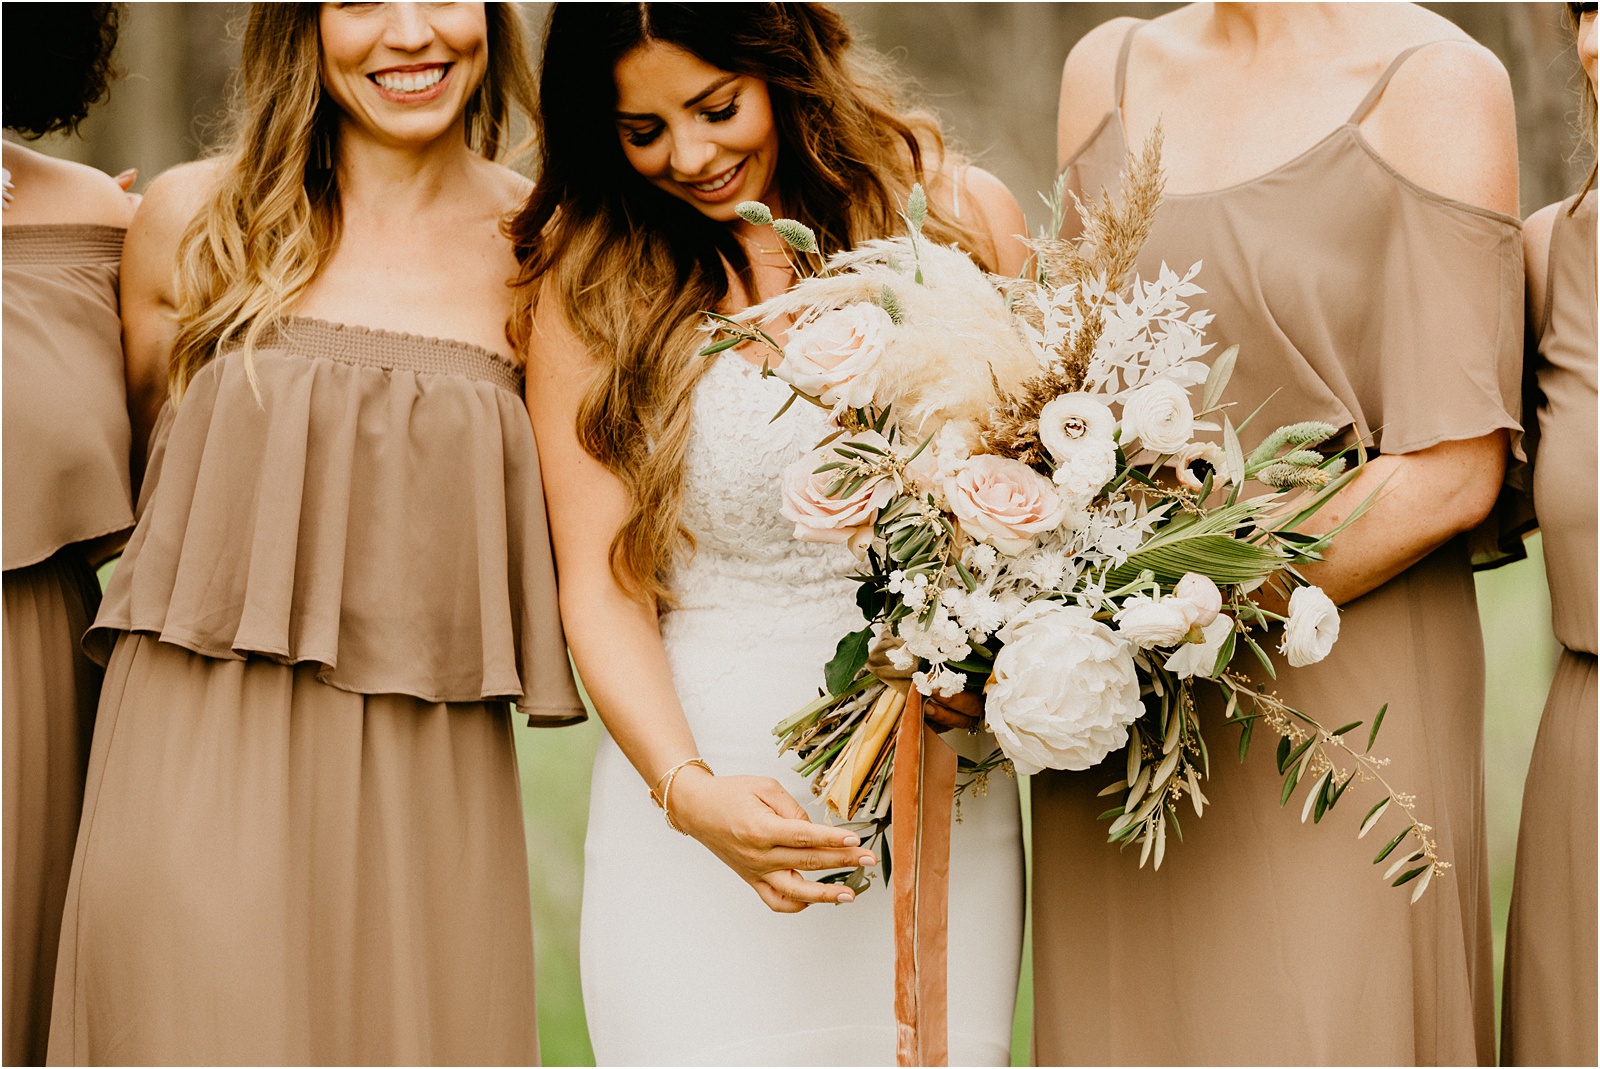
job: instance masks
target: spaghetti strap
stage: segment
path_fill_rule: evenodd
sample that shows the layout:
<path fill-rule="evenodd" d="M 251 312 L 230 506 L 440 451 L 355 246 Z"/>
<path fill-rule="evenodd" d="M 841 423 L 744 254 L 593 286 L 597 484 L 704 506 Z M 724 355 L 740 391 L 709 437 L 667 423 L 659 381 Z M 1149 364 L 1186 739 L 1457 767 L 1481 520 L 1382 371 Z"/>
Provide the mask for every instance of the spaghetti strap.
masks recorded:
<path fill-rule="evenodd" d="M 1347 121 L 1347 125 L 1359 124 L 1377 103 L 1393 76 L 1407 59 L 1418 50 L 1441 41 L 1432 41 L 1412 46 L 1400 52 L 1382 73 Z"/>
<path fill-rule="evenodd" d="M 1141 28 L 1145 25 L 1145 21 L 1136 21 L 1128 30 L 1121 45 L 1115 70 L 1114 83 L 1115 108 L 1120 111 L 1124 95 L 1127 65 L 1134 37 Z"/>

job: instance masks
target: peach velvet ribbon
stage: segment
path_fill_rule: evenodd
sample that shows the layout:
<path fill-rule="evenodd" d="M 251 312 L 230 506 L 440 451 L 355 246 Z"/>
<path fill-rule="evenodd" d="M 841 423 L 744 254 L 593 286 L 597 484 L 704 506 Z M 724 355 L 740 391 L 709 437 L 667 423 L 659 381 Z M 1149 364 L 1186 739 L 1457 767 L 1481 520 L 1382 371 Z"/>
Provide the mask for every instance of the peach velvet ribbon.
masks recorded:
<path fill-rule="evenodd" d="M 892 783 L 893 916 L 895 935 L 895 1004 L 897 1065 L 904 1066 L 944 1066 L 948 1064 L 948 900 L 952 813 L 957 764 L 956 754 L 922 718 L 922 695 L 911 686 L 898 729 Z"/>

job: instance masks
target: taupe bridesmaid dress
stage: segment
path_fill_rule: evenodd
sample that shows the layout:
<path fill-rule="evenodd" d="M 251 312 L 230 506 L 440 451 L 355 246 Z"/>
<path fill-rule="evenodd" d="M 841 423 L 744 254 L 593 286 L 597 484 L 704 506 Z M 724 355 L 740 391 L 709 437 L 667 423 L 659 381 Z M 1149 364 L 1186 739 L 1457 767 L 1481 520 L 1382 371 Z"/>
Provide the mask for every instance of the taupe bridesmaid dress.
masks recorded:
<path fill-rule="evenodd" d="M 88 551 L 94 540 L 124 533 L 133 523 L 129 468 L 130 431 L 125 398 L 117 280 L 124 229 L 95 225 L 10 225 L 3 230 L 4 377 L 4 1064 L 42 1064 L 45 1056 L 60 921 L 77 831 L 101 671 L 81 652 L 80 641 L 101 599 Z"/>
<path fill-rule="evenodd" d="M 1537 349 L 1526 370 L 1537 406 L 1537 436 L 1530 425 L 1534 503 L 1542 533 L 1555 633 L 1563 647 L 1537 736 L 1525 786 L 1505 955 L 1501 1058 L 1506 1065 L 1583 1065 L 1597 1062 L 1597 855 L 1597 687 L 1596 683 L 1597 463 L 1596 196 L 1590 193 L 1570 216 L 1571 200 L 1559 207 L 1551 234 L 1546 305 L 1533 311 Z"/>
<path fill-rule="evenodd" d="M 139 521 L 86 644 L 109 661 L 63 927 L 49 1055 L 51 1063 L 528 1064 L 538 1060 L 529 887 L 510 702 L 537 724 L 568 724 L 584 715 L 565 656 L 534 440 L 521 395 L 522 372 L 497 354 L 472 345 L 293 317 L 268 332 L 253 353 L 259 396 L 236 346 L 202 369 L 156 434 Z"/>
<path fill-rule="evenodd" d="M 1467 541 L 1463 536 L 1343 609 L 1343 631 L 1329 659 L 1309 668 L 1277 667 L 1281 698 L 1333 726 L 1390 708 L 1377 744 L 1396 787 L 1414 794 L 1451 868 L 1416 906 L 1382 879 L 1371 858 L 1400 823 L 1388 816 L 1365 841 L 1355 838 L 1359 819 L 1380 795 L 1359 784 L 1329 820 L 1302 826 L 1298 803 L 1280 809 L 1274 734 L 1257 730 L 1247 762 L 1236 761 L 1238 729 L 1224 725 L 1215 701 L 1204 711 L 1213 770 L 1204 817 L 1183 811 L 1184 842 L 1170 845 L 1159 873 L 1107 843 L 1099 791 L 1117 776 L 1112 770 L 1047 774 L 1033 778 L 1035 1037 L 1038 1064 L 1466 1064 L 1494 1062 L 1493 981 L 1482 778 L 1484 664 Z M 1237 421 L 1267 402 L 1242 437 L 1247 450 L 1282 422 L 1323 419 L 1393 455 L 1515 428 L 1522 324 L 1522 267 L 1519 220 L 1435 195 L 1402 177 L 1377 155 L 1358 128 L 1409 51 L 1399 55 L 1347 122 L 1303 154 L 1257 178 L 1213 192 L 1167 196 L 1137 269 L 1150 279 L 1164 262 L 1181 272 L 1203 259 L 1201 303 L 1216 313 L 1208 340 L 1242 347 L 1228 395 Z M 1119 112 L 1114 109 L 1068 168 L 1070 188 L 1089 195 L 1116 188 L 1126 151 Z M 1117 67 L 1116 99 L 1120 107 L 1130 36 Z"/>

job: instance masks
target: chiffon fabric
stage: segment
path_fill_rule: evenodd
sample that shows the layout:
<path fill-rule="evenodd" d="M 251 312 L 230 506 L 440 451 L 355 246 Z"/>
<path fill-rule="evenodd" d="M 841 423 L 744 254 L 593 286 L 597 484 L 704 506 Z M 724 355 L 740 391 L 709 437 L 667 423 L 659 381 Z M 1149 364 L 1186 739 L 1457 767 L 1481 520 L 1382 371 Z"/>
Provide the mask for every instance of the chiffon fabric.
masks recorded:
<path fill-rule="evenodd" d="M 201 370 L 157 433 L 138 525 L 87 644 L 110 657 L 63 925 L 49 1055 L 52 1063 L 523 1064 L 537 1062 L 529 885 L 509 703 L 537 724 L 565 724 L 584 715 L 564 653 L 535 449 L 516 367 L 492 352 L 466 344 L 291 317 L 267 331 L 249 353 L 236 345 Z"/>
<path fill-rule="evenodd" d="M 4 364 L 4 935 L 4 1064 L 42 1064 L 45 1058 L 60 919 L 81 809 L 88 750 L 101 674 L 78 645 L 99 604 L 100 590 L 86 553 L 95 540 L 116 538 L 133 524 L 128 458 L 130 434 L 126 405 L 117 287 L 123 229 L 79 224 L 6 226 L 3 244 Z"/>
<path fill-rule="evenodd" d="M 1275 652 L 1276 682 L 1252 665 L 1256 682 L 1330 727 L 1388 712 L 1374 750 L 1391 761 L 1383 773 L 1396 788 L 1411 794 L 1450 868 L 1416 905 L 1381 879 L 1371 857 L 1402 825 L 1391 815 L 1358 842 L 1355 824 L 1382 795 L 1375 784 L 1359 784 L 1321 825 L 1301 824 L 1298 804 L 1280 808 L 1273 733 L 1258 726 L 1246 761 L 1236 760 L 1238 734 L 1212 699 L 1201 707 L 1213 769 L 1203 818 L 1183 810 L 1183 842 L 1170 845 L 1159 873 L 1106 843 L 1100 790 L 1116 778 L 1120 755 L 1098 771 L 1046 773 L 1033 779 L 1036 1058 L 1039 1064 L 1488 1064 L 1494 1057 L 1492 953 L 1483 805 L 1483 655 L 1467 538 L 1455 538 L 1394 579 L 1343 607 L 1340 641 L 1321 664 L 1291 669 Z M 1517 428 L 1522 282 L 1518 220 L 1439 196 L 1411 183 L 1376 154 L 1358 126 L 1409 52 L 1399 55 L 1346 123 L 1291 161 L 1253 180 L 1208 193 L 1167 196 L 1137 266 L 1143 278 L 1203 262 L 1195 304 L 1215 313 L 1207 340 L 1241 350 L 1226 397 L 1234 423 L 1263 406 L 1241 437 L 1246 451 L 1282 423 L 1318 418 L 1343 429 L 1342 440 L 1392 455 Z M 1067 169 L 1068 188 L 1084 196 L 1116 189 L 1127 150 L 1119 115 L 1132 32 L 1117 63 L 1115 108 Z"/>
<path fill-rule="evenodd" d="M 1597 461 L 1596 200 L 1593 194 L 1558 208 L 1551 238 L 1546 306 L 1535 310 L 1527 378 L 1536 407 L 1537 447 L 1531 449 L 1534 503 L 1543 538 L 1555 633 L 1563 647 L 1538 732 L 1526 780 L 1506 942 L 1502 1023 L 1503 1065 L 1575 1065 L 1596 1063 L 1597 1053 L 1597 889 L 1597 697 L 1596 674 Z"/>

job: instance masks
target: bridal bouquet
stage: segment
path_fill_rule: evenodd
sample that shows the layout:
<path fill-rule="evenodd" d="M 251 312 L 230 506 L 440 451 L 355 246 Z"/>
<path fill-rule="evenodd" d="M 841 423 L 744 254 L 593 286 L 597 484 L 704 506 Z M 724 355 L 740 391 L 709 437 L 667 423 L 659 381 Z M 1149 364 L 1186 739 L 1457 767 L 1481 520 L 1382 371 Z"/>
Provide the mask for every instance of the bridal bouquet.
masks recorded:
<path fill-rule="evenodd" d="M 996 771 L 1091 770 L 1125 749 L 1107 775 L 1109 838 L 1161 866 L 1170 831 L 1181 837 L 1180 802 L 1202 815 L 1213 761 L 1197 710 L 1197 690 L 1214 687 L 1243 757 L 1259 722 L 1275 733 L 1283 805 L 1304 786 L 1301 820 L 1320 821 L 1356 781 L 1378 782 L 1383 795 L 1359 823 L 1364 837 L 1391 811 L 1402 824 L 1377 854 L 1395 885 L 1411 883 L 1414 902 L 1446 867 L 1408 795 L 1388 786 L 1384 760 L 1369 753 L 1384 715 L 1330 728 L 1259 687 L 1235 662 L 1248 657 L 1274 676 L 1260 633 L 1283 623 L 1280 651 L 1292 667 L 1321 661 L 1339 636 L 1340 617 L 1330 598 L 1299 575 L 1362 510 L 1324 535 L 1298 529 L 1359 472 L 1317 450 L 1337 429 L 1314 421 L 1277 428 L 1247 454 L 1221 397 L 1238 355 L 1236 346 L 1203 363 L 1208 312 L 1188 308 L 1200 265 L 1147 280 L 1129 277 L 1161 199 L 1158 140 L 1129 161 L 1122 204 L 1076 205 L 1085 223 L 1081 242 L 1039 238 L 1023 279 L 995 279 L 963 253 L 924 239 L 925 193 L 914 188 L 905 213 L 907 234 L 824 256 L 810 230 L 751 201 L 738 209 L 745 220 L 774 228 L 801 280 L 787 292 L 734 318 L 713 316 L 705 356 L 745 343 L 765 346 L 782 361 L 764 370 L 791 385 L 792 398 L 828 409 L 834 430 L 786 473 L 781 508 L 799 540 L 847 544 L 861 562 L 857 597 L 866 626 L 842 637 L 825 671 L 826 691 L 773 729 L 832 814 L 887 854 L 895 731 L 910 687 L 932 700 L 981 689 L 997 748 L 983 761 L 961 758 L 957 798 Z M 1265 585 L 1287 602 L 1287 617 L 1259 606 L 1249 595 Z M 783 346 L 763 326 L 785 316 L 793 323 Z M 859 870 L 828 876 L 863 891 L 870 879 Z M 1052 233 L 1059 233 L 1065 198 L 1057 186 Z"/>

